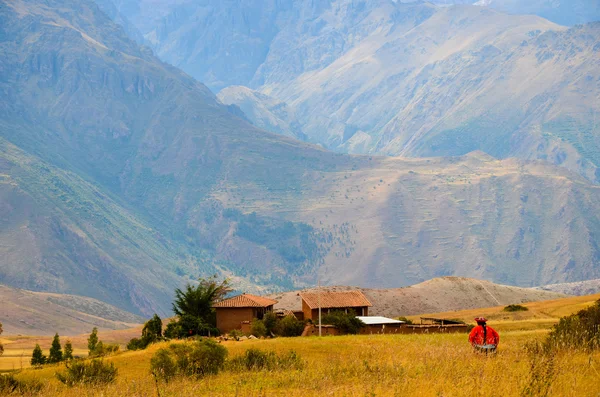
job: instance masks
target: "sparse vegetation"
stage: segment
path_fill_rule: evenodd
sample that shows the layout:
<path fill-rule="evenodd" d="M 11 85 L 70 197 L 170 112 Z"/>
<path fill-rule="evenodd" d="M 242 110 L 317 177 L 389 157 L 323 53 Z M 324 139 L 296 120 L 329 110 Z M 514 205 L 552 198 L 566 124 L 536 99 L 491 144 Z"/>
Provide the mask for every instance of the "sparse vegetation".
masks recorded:
<path fill-rule="evenodd" d="M 59 381 L 71 387 L 77 385 L 98 385 L 111 383 L 115 381 L 118 372 L 113 363 L 107 363 L 100 359 L 95 359 L 90 361 L 76 360 L 67 365 L 66 372 L 62 373 L 56 373 L 56 376 Z"/>
<path fill-rule="evenodd" d="M 580 349 L 590 351 L 600 349 L 600 299 L 594 305 L 575 314 L 561 318 L 558 324 L 555 325 L 546 342 L 550 348 L 559 350 L 564 349 Z"/>
<path fill-rule="evenodd" d="M 300 369 L 304 366 L 302 361 L 295 351 L 289 351 L 278 355 L 273 351 L 265 351 L 255 348 L 250 348 L 243 354 L 234 358 L 230 361 L 228 366 L 230 370 L 238 371 L 243 370 L 255 371 L 264 370 L 272 371 L 275 370 Z"/>
<path fill-rule="evenodd" d="M 13 375 L 0 375 L 0 395 L 6 396 L 11 395 L 34 395 L 39 393 L 42 388 L 42 384 L 38 381 L 33 380 L 29 381 L 25 381 L 16 379 Z"/>
<path fill-rule="evenodd" d="M 516 304 L 512 304 L 505 307 L 504 307 L 503 311 L 508 312 L 512 312 L 526 311 L 530 310 L 526 307 L 522 305 Z"/>

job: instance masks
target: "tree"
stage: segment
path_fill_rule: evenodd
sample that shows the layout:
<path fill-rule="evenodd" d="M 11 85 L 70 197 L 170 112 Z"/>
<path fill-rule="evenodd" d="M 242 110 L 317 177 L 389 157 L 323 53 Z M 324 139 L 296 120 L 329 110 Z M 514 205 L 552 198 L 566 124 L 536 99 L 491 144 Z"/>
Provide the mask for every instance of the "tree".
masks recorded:
<path fill-rule="evenodd" d="M 357 318 L 354 311 L 350 310 L 347 314 L 343 311 L 335 311 L 327 314 L 322 317 L 322 323 L 336 326 L 342 333 L 347 334 L 355 334 L 359 333 L 361 327 L 365 325 L 361 320 Z"/>
<path fill-rule="evenodd" d="M 216 320 L 213 307 L 214 303 L 224 298 L 232 290 L 228 278 L 219 282 L 216 275 L 205 279 L 200 277 L 198 286 L 193 286 L 188 284 L 184 290 L 177 288 L 175 291 L 175 299 L 173 303 L 173 309 L 174 313 L 181 317 L 185 315 L 192 316 L 199 319 L 205 324 L 216 325 Z"/>
<path fill-rule="evenodd" d="M 94 327 L 88 339 L 88 346 L 89 354 L 91 357 L 96 349 L 98 342 L 98 338 L 97 333 L 98 331 L 96 327 Z"/>
<path fill-rule="evenodd" d="M 45 364 L 47 360 L 40 347 L 37 343 L 32 353 L 31 364 L 33 366 L 38 367 Z"/>
<path fill-rule="evenodd" d="M 72 344 L 70 340 L 67 340 L 65 344 L 64 353 L 64 360 L 72 360 L 73 358 L 73 349 Z"/>
<path fill-rule="evenodd" d="M 2 344 L 0 342 L 0 355 L 1 357 L 4 351 L 4 348 Z M 2 324 L 1 322 L 0 324 L 0 335 L 1 335 L 3 331 Z"/>
<path fill-rule="evenodd" d="M 152 318 L 146 322 L 142 331 L 142 341 L 147 345 L 156 342 L 162 338 L 162 320 L 156 313 Z"/>
<path fill-rule="evenodd" d="M 58 333 L 56 333 L 53 339 L 51 347 L 49 352 L 48 363 L 57 363 L 62 361 L 63 359 L 63 354 Z"/>
<path fill-rule="evenodd" d="M 275 329 L 277 325 L 278 318 L 275 312 L 270 311 L 265 314 L 263 318 L 263 322 L 265 326 L 266 330 L 266 336 L 270 336 L 275 334 Z"/>

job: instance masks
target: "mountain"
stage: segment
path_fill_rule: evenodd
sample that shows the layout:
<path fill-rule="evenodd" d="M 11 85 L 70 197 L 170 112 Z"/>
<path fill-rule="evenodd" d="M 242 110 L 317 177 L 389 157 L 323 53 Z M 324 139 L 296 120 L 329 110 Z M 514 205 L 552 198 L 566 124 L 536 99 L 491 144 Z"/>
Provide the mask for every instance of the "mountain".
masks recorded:
<path fill-rule="evenodd" d="M 57 332 L 62 336 L 67 335 L 74 335 L 91 331 L 94 326 L 102 330 L 116 330 L 130 328 L 143 322 L 142 318 L 102 302 L 82 296 L 43 293 L 11 288 L 0 284 L 0 297 L 3 303 L 3 307 L 0 313 L 0 322 L 3 326 L 5 335 L 23 334 L 28 335 L 52 335 Z"/>
<path fill-rule="evenodd" d="M 271 132 L 288 136 L 300 140 L 307 140 L 306 135 L 302 132 L 301 127 L 295 116 L 294 111 L 286 104 L 259 92 L 250 89 L 242 86 L 230 86 L 220 91 L 217 96 L 220 101 L 225 104 L 238 106 L 251 123 L 257 127 Z"/>
<path fill-rule="evenodd" d="M 572 295 L 582 296 L 596 294 L 600 293 L 600 279 L 593 280 L 589 280 L 577 282 L 567 283 L 563 283 L 547 285 L 538 288 L 542 290 L 550 291 Z"/>
<path fill-rule="evenodd" d="M 482 308 L 563 298 L 565 294 L 557 292 L 542 291 L 528 288 L 521 288 L 491 283 L 487 281 L 460 277 L 443 277 L 430 280 L 414 285 L 403 288 L 376 289 L 353 287 L 323 287 L 328 291 L 361 290 L 373 305 L 369 310 L 369 315 L 391 317 L 415 315 L 419 314 Z M 269 295 L 272 299 L 279 300 L 274 309 L 300 310 L 302 306 L 298 291 L 293 291 Z M 319 290 L 314 288 L 307 291 L 316 292 Z"/>
<path fill-rule="evenodd" d="M 571 171 L 539 161 L 499 160 L 480 152 L 448 158 L 410 158 L 346 155 L 256 128 L 239 115 L 239 109 L 222 104 L 207 87 L 159 59 L 132 40 L 93 3 L 83 0 L 14 0 L 0 7 L 0 238 L 0 283 L 29 290 L 86 295 L 138 314 L 169 313 L 173 289 L 204 275 L 230 276 L 239 290 L 262 293 L 315 285 L 318 276 L 324 284 L 386 288 L 401 287 L 439 276 L 469 276 L 513 285 L 526 286 L 599 278 L 599 188 Z"/>
<path fill-rule="evenodd" d="M 271 102 L 293 115 L 309 141 L 339 152 L 417 157 L 462 155 L 479 149 L 499 158 L 541 159 L 577 172 L 594 182 L 600 182 L 600 164 L 597 120 L 600 71 L 600 23 L 566 28 L 532 15 L 510 15 L 495 9 L 516 14 L 543 14 L 546 7 L 567 18 L 566 8 L 592 19 L 599 3 L 496 0 L 486 3 L 489 7 L 466 5 L 443 7 L 453 1 L 404 3 L 391 0 L 300 2 L 286 3 L 249 0 L 214 3 L 202 2 L 163 2 L 156 10 L 139 0 L 130 18 L 140 23 L 139 28 L 162 59 L 181 68 L 216 91 L 233 84 L 236 92 L 226 102 L 244 108 L 251 121 L 272 132 L 290 134 L 286 121 L 268 111 Z M 258 98 L 258 93 L 269 96 L 267 103 Z M 240 85 L 250 87 L 242 96 Z"/>

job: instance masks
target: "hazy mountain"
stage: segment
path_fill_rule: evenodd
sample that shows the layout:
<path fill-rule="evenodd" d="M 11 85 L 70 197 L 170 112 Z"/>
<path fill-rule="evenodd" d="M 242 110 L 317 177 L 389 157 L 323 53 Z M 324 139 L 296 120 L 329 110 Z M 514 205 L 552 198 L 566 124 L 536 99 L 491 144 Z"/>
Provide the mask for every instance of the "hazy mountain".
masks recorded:
<path fill-rule="evenodd" d="M 261 93 L 242 86 L 230 86 L 220 91 L 217 96 L 220 101 L 227 105 L 236 105 L 242 110 L 244 114 L 252 124 L 258 127 L 271 132 L 288 136 L 301 140 L 307 140 L 306 135 L 302 132 L 301 127 L 294 114 L 294 110 L 284 103 Z"/>
<path fill-rule="evenodd" d="M 203 274 L 231 275 L 241 290 L 260 291 L 313 285 L 318 273 L 324 283 L 385 287 L 397 287 L 444 275 L 470 276 L 523 286 L 599 278 L 600 198 L 597 187 L 570 171 L 539 162 L 499 161 L 479 152 L 456 158 L 408 159 L 335 154 L 291 138 L 262 131 L 235 115 L 235 109 L 222 104 L 204 85 L 161 61 L 133 41 L 91 2 L 78 0 L 14 0 L 0 6 L 0 219 L 0 283 L 35 290 L 76 293 L 101 299 L 119 307 L 146 313 L 168 311 L 173 287 Z"/>
<path fill-rule="evenodd" d="M 542 159 L 578 172 L 593 181 L 600 181 L 596 171 L 600 165 L 597 131 L 600 25 L 594 24 L 568 29 L 532 15 L 509 15 L 494 9 L 520 14 L 541 13 L 534 10 L 549 8 L 566 17 L 565 7 L 592 19 L 598 2 L 491 1 L 488 7 L 465 5 L 448 7 L 421 2 L 331 0 L 317 3 L 306 1 L 287 3 L 248 0 L 221 2 L 162 1 L 159 7 L 152 7 L 143 0 L 129 0 L 138 5 L 130 13 L 162 59 L 178 66 L 216 91 L 227 85 L 244 85 L 269 97 L 289 114 L 293 113 L 308 140 L 340 152 L 412 156 L 462 155 L 474 150 L 482 150 L 500 158 Z M 270 106 L 260 101 L 257 95 L 241 95 L 237 93 L 226 102 L 243 108 L 260 127 L 278 133 L 290 129 L 280 126 L 285 123 L 264 110 Z"/>
<path fill-rule="evenodd" d="M 551 291 L 561 293 L 580 296 L 596 294 L 600 293 L 600 279 L 595 279 L 593 280 L 589 280 L 577 282 L 567 283 L 563 283 L 547 285 L 538 288 L 547 291 Z"/>
<path fill-rule="evenodd" d="M 532 14 L 540 16 L 560 24 L 569 26 L 596 21 L 600 21 L 600 3 L 596 0 L 479 0 L 476 4 L 491 7 L 504 12 L 515 14 Z"/>

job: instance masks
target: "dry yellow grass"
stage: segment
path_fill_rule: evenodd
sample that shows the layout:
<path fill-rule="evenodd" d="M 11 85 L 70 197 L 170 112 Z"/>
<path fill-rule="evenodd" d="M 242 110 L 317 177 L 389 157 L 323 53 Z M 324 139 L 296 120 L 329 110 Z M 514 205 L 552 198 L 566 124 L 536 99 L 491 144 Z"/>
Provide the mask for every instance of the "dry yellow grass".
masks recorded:
<path fill-rule="evenodd" d="M 493 357 L 474 353 L 467 342 L 465 334 L 454 334 L 363 336 L 288 338 L 239 342 L 223 342 L 229 352 L 229 357 L 233 357 L 252 347 L 281 352 L 295 350 L 306 364 L 302 370 L 243 372 L 225 372 L 199 380 L 181 379 L 168 384 L 159 384 L 160 396 L 313 396 L 396 396 L 409 394 L 419 396 L 519 396 L 530 381 L 531 357 L 523 348 L 528 342 L 543 339 L 548 331 L 548 323 L 538 318 L 532 309 L 529 318 L 517 320 L 525 330 L 506 330 L 502 332 L 499 353 Z M 151 346 L 147 351 L 127 352 L 106 359 L 115 363 L 119 371 L 115 384 L 100 388 L 82 387 L 68 388 L 56 381 L 55 372 L 62 370 L 63 366 L 49 366 L 39 370 L 24 370 L 16 376 L 21 379 L 37 379 L 44 383 L 43 396 L 157 396 L 156 384 L 149 373 L 150 359 L 153 353 L 165 344 Z M 600 396 L 600 353 L 560 353 L 554 357 L 556 371 L 551 379 L 551 396 Z M 539 304 L 538 308 L 553 315 L 557 313 L 569 314 L 593 298 L 567 298 L 561 302 L 553 301 Z M 492 315 L 495 309 L 488 309 Z"/>

